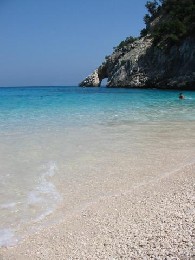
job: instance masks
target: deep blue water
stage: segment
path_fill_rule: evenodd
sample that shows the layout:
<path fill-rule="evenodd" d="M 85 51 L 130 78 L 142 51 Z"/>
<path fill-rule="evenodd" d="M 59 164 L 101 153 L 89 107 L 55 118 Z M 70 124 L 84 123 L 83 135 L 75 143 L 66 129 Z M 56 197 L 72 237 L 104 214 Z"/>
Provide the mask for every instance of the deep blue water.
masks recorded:
<path fill-rule="evenodd" d="M 179 91 L 174 91 L 150 89 L 119 89 L 97 88 L 61 87 L 9 87 L 7 88 L 0 88 L 0 132 L 15 129 L 33 129 L 41 127 L 74 126 L 79 126 L 95 124 L 102 124 L 129 122 L 133 121 L 140 122 L 161 120 L 159 121 L 172 121 L 195 120 L 195 92 L 188 91 L 184 92 L 186 100 L 178 100 Z"/>

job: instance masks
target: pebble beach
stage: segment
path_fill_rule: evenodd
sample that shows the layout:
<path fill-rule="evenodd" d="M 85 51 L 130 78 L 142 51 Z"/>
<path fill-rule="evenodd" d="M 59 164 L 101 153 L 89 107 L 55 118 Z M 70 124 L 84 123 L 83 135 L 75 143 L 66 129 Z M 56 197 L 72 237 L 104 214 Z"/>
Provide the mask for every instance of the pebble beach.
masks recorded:
<path fill-rule="evenodd" d="M 143 90 L 110 90 L 104 89 L 52 88 L 31 88 L 1 89 L 2 99 L 0 121 L 0 160 L 1 186 L 0 209 L 1 213 L 0 232 L 0 260 L 114 259 L 193 259 L 194 230 L 194 205 L 195 157 L 194 92 L 189 92 L 186 101 L 177 100 L 175 91 Z"/>
<path fill-rule="evenodd" d="M 194 259 L 195 255 L 194 248 L 194 192 L 195 170 L 195 164 L 193 163 L 179 170 L 167 173 L 159 178 L 134 188 L 125 193 L 121 193 L 104 199 L 99 200 L 89 205 L 79 213 L 69 216 L 61 223 L 34 235 L 24 241 L 16 247 L 1 250 L 0 259 L 12 260 L 57 259 L 168 259 Z"/>
<path fill-rule="evenodd" d="M 178 0 L 102 1 L 58 1 L 21 1 L 0 1 L 1 13 L 1 36 L 2 49 L 0 64 L 1 69 L 0 86 L 0 260 L 195 260 L 195 37 L 195 0 Z"/>

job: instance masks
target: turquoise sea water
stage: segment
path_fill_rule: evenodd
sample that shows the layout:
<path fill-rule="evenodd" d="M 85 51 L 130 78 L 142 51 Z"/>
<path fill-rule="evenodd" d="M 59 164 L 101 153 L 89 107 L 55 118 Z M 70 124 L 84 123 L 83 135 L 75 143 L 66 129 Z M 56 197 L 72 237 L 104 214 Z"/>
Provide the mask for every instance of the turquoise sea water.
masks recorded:
<path fill-rule="evenodd" d="M 13 88 L 0 88 L 0 209 L 1 213 L 0 234 L 0 246 L 14 245 L 24 237 L 56 219 L 60 220 L 65 214 L 79 208 L 92 201 L 102 196 L 107 196 L 130 188 L 141 180 L 146 182 L 165 172 L 173 170 L 192 161 L 195 156 L 195 92 L 185 91 L 185 100 L 178 100 L 179 91 L 165 91 L 153 89 L 118 89 L 96 88 L 62 87 L 17 87 Z"/>
<path fill-rule="evenodd" d="M 61 126 L 65 127 L 72 126 L 81 126 L 94 124 L 119 123 L 123 121 L 136 121 L 136 122 L 172 120 L 195 120 L 195 92 L 185 92 L 186 97 L 185 101 L 178 99 L 179 91 L 143 90 L 95 88 L 61 87 L 18 87 L 16 88 L 0 88 L 0 129 L 1 133 L 17 129 L 21 131 L 39 129 L 39 127 L 56 127 Z"/>

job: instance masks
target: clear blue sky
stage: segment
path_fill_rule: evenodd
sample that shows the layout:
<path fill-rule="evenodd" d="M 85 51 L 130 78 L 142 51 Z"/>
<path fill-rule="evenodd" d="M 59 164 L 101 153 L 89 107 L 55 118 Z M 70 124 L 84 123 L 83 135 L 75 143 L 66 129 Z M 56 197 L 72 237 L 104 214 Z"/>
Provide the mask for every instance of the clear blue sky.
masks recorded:
<path fill-rule="evenodd" d="M 111 53 L 113 47 L 117 45 L 128 36 L 132 35 L 136 37 L 144 26 L 143 17 L 146 12 L 145 4 L 147 0 L 16 0 L 0 0 L 0 86 L 29 86 L 76 85 L 101 64 L 105 56 Z"/>

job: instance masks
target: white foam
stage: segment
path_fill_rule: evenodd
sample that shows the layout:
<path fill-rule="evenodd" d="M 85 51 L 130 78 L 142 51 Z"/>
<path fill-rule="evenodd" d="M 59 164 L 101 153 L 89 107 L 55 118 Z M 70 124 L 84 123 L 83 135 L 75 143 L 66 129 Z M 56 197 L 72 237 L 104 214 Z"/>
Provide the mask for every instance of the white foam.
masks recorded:
<path fill-rule="evenodd" d="M 0 229 L 0 247 L 14 246 L 18 243 L 18 239 L 16 235 L 23 224 L 26 225 L 30 221 L 32 221 L 38 225 L 42 225 L 44 220 L 47 216 L 51 215 L 58 206 L 62 198 L 55 185 L 53 182 L 53 177 L 57 172 L 58 168 L 55 162 L 50 162 L 45 164 L 41 169 L 40 175 L 36 181 L 35 187 L 28 193 L 26 199 L 22 200 L 22 202 L 6 201 L 0 204 L 0 209 L 4 210 L 8 210 L 11 214 L 16 211 L 16 209 L 20 212 L 16 217 L 19 222 L 13 222 L 7 221 L 10 223 Z M 31 229 L 32 225 L 29 225 L 29 229 Z M 20 209 L 16 208 L 20 205 Z"/>
<path fill-rule="evenodd" d="M 37 222 L 41 221 L 45 218 L 53 213 L 53 209 L 49 209 L 35 219 L 35 222 Z"/>
<path fill-rule="evenodd" d="M 14 232 L 10 229 L 9 228 L 7 229 L 0 229 L 0 247 L 13 246 L 17 244 L 18 240 L 15 236 Z"/>
<path fill-rule="evenodd" d="M 36 193 L 36 191 L 33 191 L 29 193 L 28 198 L 28 204 L 35 204 L 41 201 L 41 197 L 40 199 L 39 194 Z"/>
<path fill-rule="evenodd" d="M 43 169 L 45 170 L 41 175 L 38 181 L 38 183 L 34 190 L 29 193 L 28 198 L 28 204 L 33 205 L 39 206 L 40 208 L 40 213 L 38 209 L 38 212 L 36 213 L 40 214 L 35 220 L 35 221 L 39 221 L 43 220 L 46 216 L 50 215 L 55 209 L 59 201 L 61 201 L 61 196 L 57 190 L 55 186 L 51 181 L 50 178 L 54 176 L 56 174 L 57 168 L 56 164 L 57 163 L 53 162 L 48 163 L 50 164 L 44 165 Z"/>

